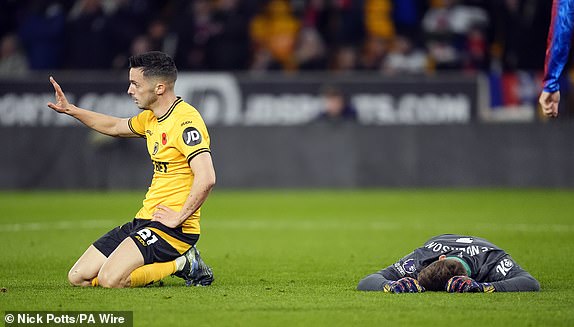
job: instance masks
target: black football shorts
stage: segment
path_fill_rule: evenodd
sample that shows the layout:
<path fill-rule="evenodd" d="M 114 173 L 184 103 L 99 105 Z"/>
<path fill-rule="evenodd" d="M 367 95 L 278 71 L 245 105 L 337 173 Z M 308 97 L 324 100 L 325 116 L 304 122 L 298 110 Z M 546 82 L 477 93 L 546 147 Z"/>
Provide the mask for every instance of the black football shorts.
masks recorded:
<path fill-rule="evenodd" d="M 189 234 L 183 233 L 181 227 L 175 228 L 169 228 L 159 222 L 137 218 L 132 221 L 111 230 L 93 243 L 96 248 L 107 257 L 114 251 L 125 238 L 130 237 L 133 239 L 144 257 L 144 264 L 150 264 L 156 262 L 162 262 L 171 261 L 185 253 L 190 247 L 196 244 L 199 238 L 200 234 Z"/>

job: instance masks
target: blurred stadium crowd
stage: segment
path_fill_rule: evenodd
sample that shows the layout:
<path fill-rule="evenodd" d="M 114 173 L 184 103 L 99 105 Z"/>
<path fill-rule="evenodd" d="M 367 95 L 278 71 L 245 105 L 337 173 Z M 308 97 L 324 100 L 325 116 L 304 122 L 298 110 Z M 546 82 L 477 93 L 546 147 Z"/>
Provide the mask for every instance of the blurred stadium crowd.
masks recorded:
<path fill-rule="evenodd" d="M 0 0 L 0 75 L 13 76 L 35 70 L 59 69 L 104 70 L 125 69 L 130 55 L 150 50 L 159 50 L 169 53 L 175 58 L 180 70 L 195 71 L 310 71 L 325 70 L 339 72 L 361 70 L 378 71 L 389 74 L 420 73 L 449 70 L 469 72 L 490 71 L 542 70 L 552 1 L 548 0 L 195 0 L 169 0 L 163 1 L 141 0 Z"/>

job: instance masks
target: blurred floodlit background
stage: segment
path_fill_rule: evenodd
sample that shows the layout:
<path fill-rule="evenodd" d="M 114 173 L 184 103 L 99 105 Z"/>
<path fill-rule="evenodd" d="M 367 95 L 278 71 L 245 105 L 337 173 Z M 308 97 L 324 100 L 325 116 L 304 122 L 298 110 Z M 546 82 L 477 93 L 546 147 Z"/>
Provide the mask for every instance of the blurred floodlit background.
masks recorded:
<path fill-rule="evenodd" d="M 125 93 L 127 86 L 127 57 L 150 50 L 161 50 L 173 56 L 180 71 L 176 92 L 201 111 L 214 136 L 213 150 L 221 186 L 244 187 L 475 186 L 574 186 L 571 118 L 573 114 L 569 68 L 563 73 L 560 116 L 551 122 L 540 116 L 537 109 L 552 0 L 177 0 L 89 0 L 33 1 L 0 0 L 0 146 L 13 151 L 15 159 L 1 162 L 0 188 L 120 188 L 145 187 L 151 173 L 142 142 L 102 138 L 79 127 L 73 119 L 53 113 L 44 105 L 53 95 L 47 77 L 53 73 L 74 103 L 104 113 L 127 117 L 139 112 Z M 552 160 L 553 170 L 547 170 L 548 160 Z M 42 162 L 30 163 L 31 155 Z"/>

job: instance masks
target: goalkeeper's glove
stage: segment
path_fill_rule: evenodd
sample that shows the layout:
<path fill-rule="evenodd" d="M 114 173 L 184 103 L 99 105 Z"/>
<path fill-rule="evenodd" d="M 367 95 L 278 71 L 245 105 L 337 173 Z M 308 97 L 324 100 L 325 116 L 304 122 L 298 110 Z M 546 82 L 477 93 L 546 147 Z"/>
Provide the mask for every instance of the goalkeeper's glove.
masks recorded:
<path fill-rule="evenodd" d="M 455 276 L 450 278 L 446 286 L 446 291 L 450 293 L 458 293 L 471 292 L 475 293 L 478 292 L 491 293 L 495 291 L 495 288 L 489 283 L 481 283 L 477 282 L 473 279 L 467 276 Z"/>
<path fill-rule="evenodd" d="M 391 281 L 384 285 L 383 291 L 389 293 L 418 293 L 426 291 L 418 282 L 417 280 L 409 277 L 404 277 L 396 281 Z"/>

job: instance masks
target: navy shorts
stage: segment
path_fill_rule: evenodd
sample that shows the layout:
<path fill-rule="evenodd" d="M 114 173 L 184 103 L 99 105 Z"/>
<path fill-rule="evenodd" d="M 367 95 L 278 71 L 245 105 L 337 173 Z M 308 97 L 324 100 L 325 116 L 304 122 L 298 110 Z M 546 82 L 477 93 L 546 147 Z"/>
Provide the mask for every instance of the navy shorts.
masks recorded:
<path fill-rule="evenodd" d="M 159 222 L 137 218 L 132 221 L 111 230 L 93 243 L 96 248 L 107 257 L 114 251 L 125 238 L 131 237 L 138 247 L 144 258 L 144 264 L 150 264 L 156 262 L 162 262 L 171 261 L 180 256 L 197 243 L 200 235 L 183 233 L 181 227 L 175 228 L 169 228 Z"/>

